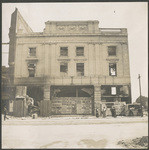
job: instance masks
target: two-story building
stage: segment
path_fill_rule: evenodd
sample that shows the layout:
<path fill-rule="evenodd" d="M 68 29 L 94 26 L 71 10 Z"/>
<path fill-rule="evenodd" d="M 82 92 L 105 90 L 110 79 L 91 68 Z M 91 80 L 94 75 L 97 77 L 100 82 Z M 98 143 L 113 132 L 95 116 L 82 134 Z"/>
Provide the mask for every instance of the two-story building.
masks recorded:
<path fill-rule="evenodd" d="M 108 105 L 116 101 L 131 103 L 131 88 L 129 63 L 128 40 L 127 29 L 123 28 L 100 28 L 99 21 L 95 20 L 83 21 L 46 21 L 43 32 L 33 32 L 32 30 L 23 18 L 17 9 L 16 9 L 12 15 L 11 20 L 11 25 L 9 34 L 10 40 L 9 59 L 9 63 L 11 70 L 13 84 L 16 86 L 16 95 L 28 95 L 38 101 L 50 101 L 50 107 L 48 104 L 46 109 L 50 109 L 50 115 L 94 115 L 96 107 L 100 109 L 100 104 L 105 103 Z"/>

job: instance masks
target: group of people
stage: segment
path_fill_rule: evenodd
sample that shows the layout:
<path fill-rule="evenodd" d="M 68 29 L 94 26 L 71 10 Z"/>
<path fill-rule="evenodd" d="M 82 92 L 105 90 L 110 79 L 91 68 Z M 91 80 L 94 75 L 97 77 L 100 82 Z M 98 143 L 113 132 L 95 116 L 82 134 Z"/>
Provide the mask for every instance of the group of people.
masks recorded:
<path fill-rule="evenodd" d="M 101 115 L 104 119 L 106 117 L 106 113 L 107 109 L 105 105 L 101 110 Z M 116 118 L 117 117 L 116 112 L 116 110 L 114 106 L 112 106 L 110 110 L 111 111 L 112 117 Z M 98 119 L 99 115 L 99 111 L 97 107 L 96 112 L 96 116 Z"/>

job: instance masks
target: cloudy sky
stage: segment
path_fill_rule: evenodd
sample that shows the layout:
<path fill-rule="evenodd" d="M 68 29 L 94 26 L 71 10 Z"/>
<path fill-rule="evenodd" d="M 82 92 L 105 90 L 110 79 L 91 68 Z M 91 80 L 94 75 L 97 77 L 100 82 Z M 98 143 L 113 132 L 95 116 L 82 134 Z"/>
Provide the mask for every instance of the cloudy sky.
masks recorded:
<path fill-rule="evenodd" d="M 129 53 L 130 65 L 131 78 L 132 90 L 132 100 L 134 101 L 139 95 L 139 91 L 138 74 L 142 75 L 141 76 L 142 90 L 142 96 L 148 96 L 148 14 L 148 7 L 147 2 L 123 2 L 125 3 L 107 2 L 103 3 L 97 2 L 99 3 L 2 3 L 2 42 L 9 42 L 8 34 L 10 25 L 11 17 L 12 12 L 16 9 L 14 8 L 17 7 L 23 17 L 35 33 L 36 32 L 42 32 L 45 26 L 45 22 L 49 20 L 79 20 L 99 20 L 99 27 L 104 28 L 127 28 L 128 30 Z M 2 65 L 8 66 L 8 45 L 2 45 Z"/>

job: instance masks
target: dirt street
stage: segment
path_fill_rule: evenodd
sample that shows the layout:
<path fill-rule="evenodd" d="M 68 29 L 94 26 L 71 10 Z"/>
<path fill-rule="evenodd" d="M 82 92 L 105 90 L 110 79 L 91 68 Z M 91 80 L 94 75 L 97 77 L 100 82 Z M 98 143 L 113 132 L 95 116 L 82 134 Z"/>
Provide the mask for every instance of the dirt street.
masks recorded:
<path fill-rule="evenodd" d="M 20 120 L 17 124 L 17 120 L 15 125 L 10 123 L 14 121 L 8 121 L 4 123 L 3 122 L 2 131 L 2 148 L 124 148 L 119 145 L 117 145 L 117 142 L 121 140 L 132 139 L 137 138 L 135 137 L 147 136 L 148 132 L 148 123 L 143 121 L 138 122 L 132 121 L 134 122 L 117 123 L 116 121 L 112 123 L 109 123 L 114 119 L 110 118 L 112 120 L 104 119 L 109 121 L 105 122 L 105 123 L 98 119 L 98 124 L 93 124 L 94 121 L 97 121 L 97 119 L 92 119 L 92 124 L 89 124 L 90 120 L 91 119 L 82 119 L 82 121 L 87 122 L 89 123 L 81 124 L 59 124 L 53 125 L 55 124 L 49 124 L 45 122 L 40 124 L 40 122 L 30 124 L 26 124 L 24 123 L 28 121 Z M 57 122 L 67 122 L 67 120 L 65 119 L 57 119 Z M 73 123 L 77 122 L 81 119 L 73 119 Z M 126 117 L 125 120 L 129 120 Z M 136 118 L 137 121 L 140 118 Z M 52 121 L 56 121 L 56 119 Z M 120 120 L 119 117 L 118 120 Z M 68 121 L 71 122 L 71 120 Z M 47 121 L 48 122 L 51 120 Z"/>

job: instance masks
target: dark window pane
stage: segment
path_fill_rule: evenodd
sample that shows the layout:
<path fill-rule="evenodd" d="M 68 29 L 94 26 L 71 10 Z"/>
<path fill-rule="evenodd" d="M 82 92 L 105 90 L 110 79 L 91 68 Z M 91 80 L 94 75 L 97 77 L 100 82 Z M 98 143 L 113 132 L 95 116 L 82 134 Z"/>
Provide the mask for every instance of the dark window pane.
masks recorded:
<path fill-rule="evenodd" d="M 35 75 L 35 66 L 36 68 L 35 64 L 28 64 L 29 77 L 34 77 Z"/>
<path fill-rule="evenodd" d="M 60 72 L 65 73 L 67 73 L 68 69 L 68 64 L 66 63 L 61 63 L 60 66 Z"/>
<path fill-rule="evenodd" d="M 77 47 L 76 50 L 76 56 L 84 56 L 84 47 Z"/>
<path fill-rule="evenodd" d="M 29 70 L 29 77 L 35 77 L 35 70 Z"/>
<path fill-rule="evenodd" d="M 77 89 L 78 95 L 76 96 L 81 97 L 91 97 L 93 94 L 93 88 L 87 87 L 78 87 Z"/>
<path fill-rule="evenodd" d="M 68 47 L 61 47 L 60 50 L 60 56 L 68 56 Z"/>
<path fill-rule="evenodd" d="M 84 63 L 77 63 L 77 75 L 80 76 L 84 76 Z"/>
<path fill-rule="evenodd" d="M 109 46 L 108 49 L 108 55 L 111 56 L 116 56 L 116 46 Z"/>
<path fill-rule="evenodd" d="M 29 55 L 32 56 L 36 56 L 36 48 L 29 48 Z"/>
<path fill-rule="evenodd" d="M 65 86 L 62 86 L 64 87 L 52 87 L 54 88 L 53 91 L 53 97 L 76 97 L 76 88 L 74 87 L 67 86 L 69 87 Z"/>

